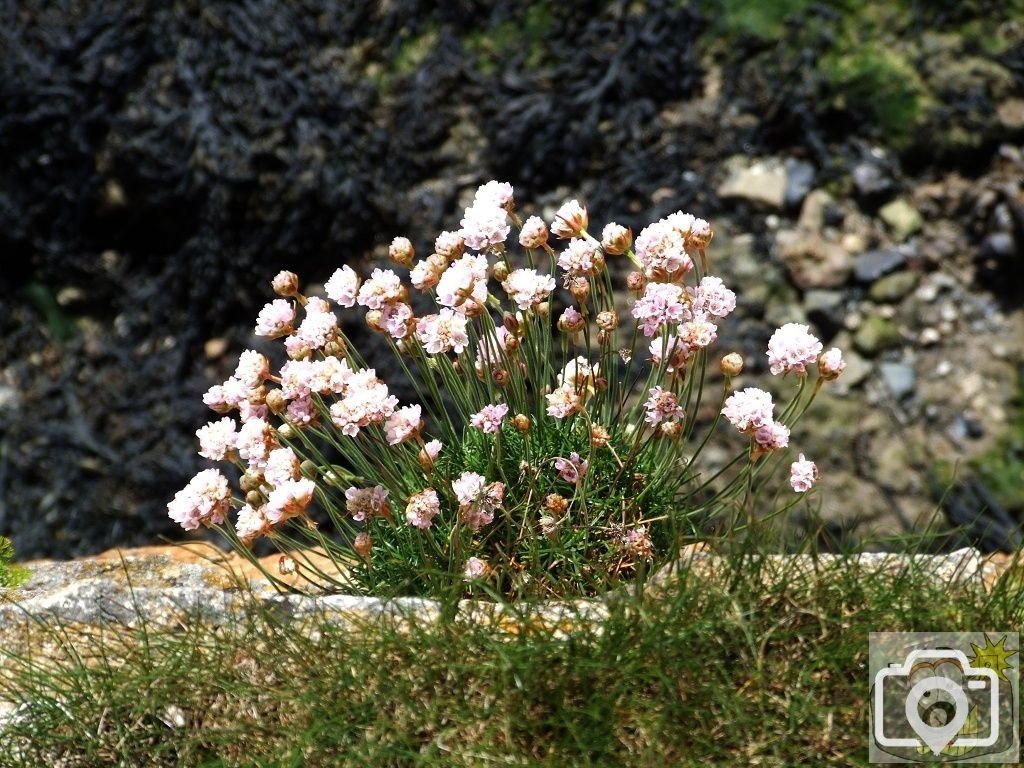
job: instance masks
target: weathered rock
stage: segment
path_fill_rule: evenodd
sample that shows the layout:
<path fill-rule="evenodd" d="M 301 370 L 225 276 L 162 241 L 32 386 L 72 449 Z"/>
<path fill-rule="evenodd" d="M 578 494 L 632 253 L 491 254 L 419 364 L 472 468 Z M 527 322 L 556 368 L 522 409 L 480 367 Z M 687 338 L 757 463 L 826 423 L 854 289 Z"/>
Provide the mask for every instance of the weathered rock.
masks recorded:
<path fill-rule="evenodd" d="M 775 237 L 778 256 L 783 263 L 794 285 L 805 290 L 820 288 L 834 288 L 843 285 L 848 278 L 852 268 L 852 258 L 848 252 L 837 244 L 826 241 L 820 234 L 797 230 L 780 230 Z"/>
<path fill-rule="evenodd" d="M 860 254 L 854 261 L 853 270 L 855 278 L 860 282 L 867 283 L 873 282 L 885 275 L 896 270 L 906 262 L 906 255 L 897 249 L 876 249 Z"/>
<path fill-rule="evenodd" d="M 852 350 L 844 350 L 844 357 L 846 367 L 837 381 L 835 388 L 838 394 L 845 394 L 869 377 L 873 370 L 873 365 L 858 354 Z"/>
<path fill-rule="evenodd" d="M 844 309 L 844 294 L 839 291 L 813 289 L 804 294 L 803 305 L 807 316 L 821 333 L 825 340 L 831 339 L 842 328 Z"/>
<path fill-rule="evenodd" d="M 869 291 L 869 295 L 872 300 L 879 302 L 897 302 L 913 290 L 916 286 L 920 278 L 919 272 L 911 271 L 902 271 L 885 276 L 873 284 Z"/>
<path fill-rule="evenodd" d="M 997 106 L 997 116 L 1004 127 L 1013 130 L 1018 130 L 1024 127 L 1024 99 L 1015 97 L 1004 100 Z"/>
<path fill-rule="evenodd" d="M 873 357 L 884 350 L 897 347 L 902 343 L 902 338 L 897 327 L 890 321 L 880 317 L 873 315 L 866 318 L 856 330 L 853 341 L 856 348 L 867 357 Z"/>
<path fill-rule="evenodd" d="M 886 224 L 897 241 L 903 241 L 920 230 L 923 223 L 921 215 L 906 199 L 899 198 L 883 206 L 879 211 L 879 216 Z"/>
<path fill-rule="evenodd" d="M 737 166 L 717 190 L 719 197 L 726 199 L 740 199 L 771 210 L 780 211 L 784 208 L 786 199 L 787 177 L 786 171 L 781 164 L 773 160 L 762 160 L 746 167 L 736 162 Z"/>
<path fill-rule="evenodd" d="M 833 203 L 833 198 L 828 192 L 822 189 L 817 189 L 810 192 L 803 201 L 798 222 L 798 228 L 806 232 L 819 233 L 826 226 L 826 212 Z"/>
<path fill-rule="evenodd" d="M 892 396 L 897 400 L 902 400 L 912 395 L 916 388 L 916 374 L 913 365 L 901 362 L 883 362 L 879 364 L 880 377 Z"/>

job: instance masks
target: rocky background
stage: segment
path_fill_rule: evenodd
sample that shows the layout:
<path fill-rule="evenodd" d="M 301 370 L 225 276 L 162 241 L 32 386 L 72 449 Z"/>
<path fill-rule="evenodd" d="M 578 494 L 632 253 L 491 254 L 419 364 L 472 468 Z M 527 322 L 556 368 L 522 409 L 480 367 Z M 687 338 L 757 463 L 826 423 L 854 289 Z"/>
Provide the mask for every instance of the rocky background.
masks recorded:
<path fill-rule="evenodd" d="M 809 320 L 825 340 L 851 351 L 838 396 L 824 397 L 793 438 L 825 471 L 816 507 L 793 518 L 829 546 L 895 546 L 907 532 L 934 530 L 936 549 L 974 541 L 989 550 L 1017 547 L 1024 504 L 1024 417 L 1020 414 L 1024 330 L 1024 13 L 1022 0 L 840 2 L 731 0 L 652 2 L 507 3 L 325 0 L 27 1 L 0 3 L 0 529 L 11 537 L 20 557 L 72 556 L 179 535 L 166 516 L 165 503 L 201 465 L 192 433 L 208 419 L 200 394 L 232 370 L 275 273 L 286 266 L 315 282 L 343 263 L 369 264 L 396 234 L 406 234 L 423 253 L 439 230 L 455 225 L 466 196 L 489 177 L 513 182 L 519 200 L 547 214 L 566 197 L 579 196 L 601 222 L 613 219 L 639 230 L 646 223 L 681 207 L 713 221 L 717 269 L 740 293 L 741 312 L 726 341 L 745 353 L 755 376 L 774 325 Z"/>

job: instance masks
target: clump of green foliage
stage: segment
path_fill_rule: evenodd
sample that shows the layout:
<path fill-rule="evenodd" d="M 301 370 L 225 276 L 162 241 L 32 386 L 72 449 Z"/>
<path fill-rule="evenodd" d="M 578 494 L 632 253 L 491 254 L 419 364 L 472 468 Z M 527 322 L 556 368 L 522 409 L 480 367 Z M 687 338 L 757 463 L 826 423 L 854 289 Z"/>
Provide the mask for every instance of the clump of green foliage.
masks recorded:
<path fill-rule="evenodd" d="M 15 587 L 24 582 L 28 576 L 28 572 L 25 568 L 12 564 L 14 553 L 13 547 L 9 539 L 0 535 L 0 588 L 6 588 Z"/>

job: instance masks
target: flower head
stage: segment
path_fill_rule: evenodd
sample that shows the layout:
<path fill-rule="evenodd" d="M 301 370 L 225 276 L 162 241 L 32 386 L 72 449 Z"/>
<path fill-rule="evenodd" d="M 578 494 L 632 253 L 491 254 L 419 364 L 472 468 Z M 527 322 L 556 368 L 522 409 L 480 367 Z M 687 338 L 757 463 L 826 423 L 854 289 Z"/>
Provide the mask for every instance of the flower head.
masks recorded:
<path fill-rule="evenodd" d="M 757 429 L 773 422 L 773 400 L 769 393 L 758 388 L 748 387 L 729 396 L 724 405 L 722 413 L 730 423 L 734 425 L 740 432 L 752 432 Z"/>
<path fill-rule="evenodd" d="M 579 452 L 572 452 L 568 458 L 558 457 L 554 460 L 555 468 L 565 482 L 575 485 L 579 485 L 587 473 L 589 466 L 589 461 L 581 459 Z"/>
<path fill-rule="evenodd" d="M 670 391 L 666 391 L 659 386 L 649 389 L 649 397 L 645 404 L 646 413 L 645 421 L 653 426 L 661 423 L 678 421 L 684 417 L 684 410 L 679 404 L 676 395 Z"/>
<path fill-rule="evenodd" d="M 422 427 L 421 410 L 421 405 L 411 405 L 396 409 L 387 419 L 384 426 L 387 440 L 390 445 L 396 445 L 415 437 Z"/>
<path fill-rule="evenodd" d="M 839 376 L 846 367 L 846 363 L 839 348 L 833 347 L 821 355 L 818 359 L 818 368 L 820 377 L 825 380 L 833 380 L 839 377 Z"/>
<path fill-rule="evenodd" d="M 200 448 L 199 455 L 205 458 L 216 461 L 224 460 L 230 452 L 235 449 L 237 440 L 236 423 L 232 418 L 224 418 L 216 422 L 211 422 L 198 430 L 196 434 L 200 442 Z"/>
<path fill-rule="evenodd" d="M 631 313 L 640 323 L 644 335 L 650 337 L 669 325 L 677 325 L 692 317 L 684 299 L 685 293 L 683 286 L 675 284 L 652 282 L 647 285 L 643 296 L 635 302 Z"/>
<path fill-rule="evenodd" d="M 805 366 L 815 363 L 822 350 L 822 343 L 810 333 L 809 326 L 795 323 L 787 323 L 774 332 L 769 341 L 767 354 L 771 373 L 775 375 L 793 372 L 800 374 L 805 373 Z"/>
<path fill-rule="evenodd" d="M 369 309 L 381 310 L 389 303 L 403 300 L 403 291 L 400 279 L 391 269 L 385 270 L 375 268 L 369 278 L 358 291 L 356 298 L 358 304 Z"/>
<path fill-rule="evenodd" d="M 227 479 L 218 469 L 209 469 L 201 471 L 193 477 L 185 488 L 177 492 L 173 500 L 167 504 L 169 517 L 186 530 L 196 530 L 201 525 L 222 524 L 226 513 L 230 506 L 231 494 Z"/>
<path fill-rule="evenodd" d="M 353 520 L 361 522 L 374 517 L 391 517 L 391 511 L 390 506 L 387 501 L 388 491 L 378 484 L 372 488 L 362 488 L 350 487 L 345 491 L 347 509 Z"/>
<path fill-rule="evenodd" d="M 440 511 L 440 503 L 438 495 L 434 489 L 429 488 L 410 496 L 406 508 L 406 518 L 408 523 L 414 527 L 424 530 L 431 528 L 433 519 Z"/>
<path fill-rule="evenodd" d="M 577 200 L 573 199 L 562 205 L 556 213 L 554 220 L 551 225 L 551 232 L 561 239 L 573 237 L 579 237 L 589 224 L 587 210 Z"/>
<path fill-rule="evenodd" d="M 521 246 L 530 249 L 540 248 L 546 244 L 548 239 L 548 229 L 544 221 L 540 217 L 534 216 L 530 216 L 524 224 L 519 236 L 519 242 Z"/>
<path fill-rule="evenodd" d="M 800 453 L 797 461 L 794 461 L 791 465 L 790 480 L 791 486 L 795 492 L 802 493 L 811 489 L 817 480 L 819 475 L 815 462 L 806 459 L 804 454 Z"/>
<path fill-rule="evenodd" d="M 341 268 L 337 269 L 324 285 L 325 292 L 331 300 L 344 307 L 351 307 L 355 305 L 360 285 L 360 279 L 355 271 L 350 267 L 346 265 Z"/>
<path fill-rule="evenodd" d="M 470 418 L 470 425 L 488 434 L 493 434 L 500 430 L 502 422 L 509 410 L 508 404 L 501 403 L 486 406 Z"/>
<path fill-rule="evenodd" d="M 473 531 L 492 521 L 494 512 L 502 504 L 505 488 L 502 482 L 488 483 L 485 477 L 476 473 L 467 471 L 462 473 L 452 484 L 452 488 L 460 504 L 460 519 Z"/>
<path fill-rule="evenodd" d="M 265 305 L 258 315 L 254 333 L 259 336 L 276 337 L 281 336 L 290 332 L 292 323 L 295 317 L 295 313 L 292 303 L 284 299 L 277 299 Z"/>
<path fill-rule="evenodd" d="M 528 269 L 518 269 L 509 273 L 506 279 L 502 282 L 502 286 L 516 304 L 519 309 L 525 311 L 547 299 L 556 286 L 554 278 L 549 275 L 541 275 L 536 270 Z"/>
<path fill-rule="evenodd" d="M 428 353 L 435 354 L 453 351 L 460 355 L 469 344 L 468 326 L 466 317 L 448 308 L 442 308 L 438 314 L 419 318 L 416 323 L 415 334 L 417 339 Z"/>

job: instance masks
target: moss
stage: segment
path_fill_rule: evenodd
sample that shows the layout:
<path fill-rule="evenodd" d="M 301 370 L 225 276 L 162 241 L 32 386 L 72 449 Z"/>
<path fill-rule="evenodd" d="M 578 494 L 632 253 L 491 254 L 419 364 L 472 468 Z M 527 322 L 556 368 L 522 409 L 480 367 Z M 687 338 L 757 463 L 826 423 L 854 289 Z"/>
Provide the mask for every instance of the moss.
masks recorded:
<path fill-rule="evenodd" d="M 466 37 L 463 41 L 466 49 L 477 57 L 477 66 L 483 74 L 494 75 L 503 61 L 520 51 L 525 51 L 524 65 L 527 70 L 537 69 L 542 65 L 553 25 L 552 11 L 547 2 L 535 2 L 527 7 L 521 19 L 512 19 L 498 23 Z"/>
<path fill-rule="evenodd" d="M 870 45 L 849 53 L 827 57 L 823 67 L 833 107 L 854 112 L 874 124 L 882 135 L 896 146 L 906 144 L 931 101 L 928 91 L 916 70 L 908 61 L 894 51 Z"/>

